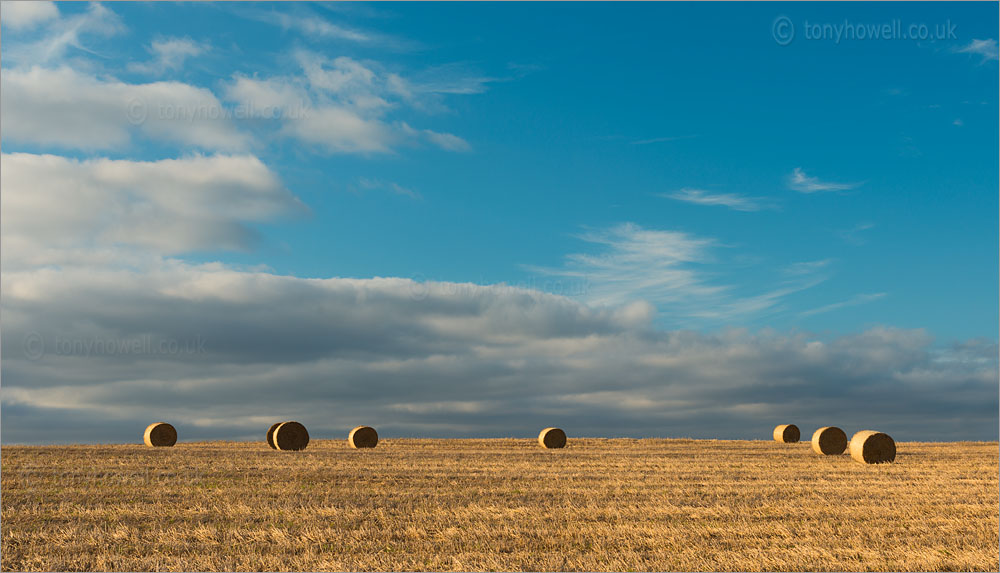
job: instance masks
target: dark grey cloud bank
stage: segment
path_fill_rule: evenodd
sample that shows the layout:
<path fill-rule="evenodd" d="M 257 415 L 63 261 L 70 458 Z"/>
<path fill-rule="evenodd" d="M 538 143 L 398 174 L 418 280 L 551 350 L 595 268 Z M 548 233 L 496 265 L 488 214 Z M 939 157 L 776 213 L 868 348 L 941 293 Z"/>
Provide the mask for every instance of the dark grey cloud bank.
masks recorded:
<path fill-rule="evenodd" d="M 14 271 L 3 275 L 2 441 L 8 443 L 133 441 L 149 421 L 169 420 L 179 427 L 182 439 L 258 439 L 271 421 L 297 418 L 317 437 L 342 438 L 354 424 L 375 424 L 385 436 L 530 436 L 546 424 L 564 426 L 572 435 L 725 438 L 766 438 L 773 425 L 792 420 L 808 431 L 814 426 L 837 424 L 849 431 L 875 427 L 904 440 L 997 440 L 998 378 L 995 342 L 975 340 L 940 349 L 924 331 L 883 328 L 825 340 L 802 333 L 657 331 L 652 325 L 653 308 L 643 302 L 610 309 L 592 308 L 563 297 L 501 286 L 416 282 L 395 278 L 315 280 L 230 269 L 219 265 L 190 265 L 167 259 L 138 270 L 71 268 Z"/>

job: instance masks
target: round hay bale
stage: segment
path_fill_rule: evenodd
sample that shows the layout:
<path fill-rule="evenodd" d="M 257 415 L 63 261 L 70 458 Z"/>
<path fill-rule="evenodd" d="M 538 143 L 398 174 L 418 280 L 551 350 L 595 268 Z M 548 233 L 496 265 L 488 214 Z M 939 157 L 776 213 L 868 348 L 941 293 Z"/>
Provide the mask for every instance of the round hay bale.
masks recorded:
<path fill-rule="evenodd" d="M 562 448 L 566 446 L 567 438 L 565 432 L 558 428 L 550 427 L 542 430 L 539 435 L 538 440 L 541 446 L 548 449 Z"/>
<path fill-rule="evenodd" d="M 177 438 L 177 433 L 175 428 L 170 424 L 163 422 L 159 422 L 148 425 L 145 430 L 143 438 L 145 445 L 152 447 L 170 447 L 176 444 Z"/>
<path fill-rule="evenodd" d="M 358 426 L 349 433 L 348 440 L 349 445 L 353 448 L 375 448 L 379 440 L 377 432 L 374 428 L 366 426 Z"/>
<path fill-rule="evenodd" d="M 266 436 L 266 441 L 269 446 L 273 449 L 277 449 L 273 440 L 273 436 L 274 432 L 283 422 L 279 422 L 272 425 L 268 430 Z"/>
<path fill-rule="evenodd" d="M 811 440 L 812 448 L 817 454 L 826 455 L 839 455 L 843 453 L 847 447 L 848 442 L 845 432 L 841 429 L 837 427 L 823 427 L 816 430 L 813 435 Z"/>
<path fill-rule="evenodd" d="M 271 436 L 277 450 L 286 451 L 295 451 L 305 449 L 309 442 L 309 436 L 305 427 L 300 423 L 293 421 L 280 423 Z"/>
<path fill-rule="evenodd" d="M 778 425 L 774 430 L 773 437 L 776 442 L 783 443 L 795 443 L 799 441 L 800 437 L 800 431 L 798 427 L 793 424 L 787 424 L 783 425 Z"/>
<path fill-rule="evenodd" d="M 885 433 L 867 430 L 858 432 L 852 437 L 850 444 L 850 453 L 853 459 L 859 462 L 868 464 L 889 463 L 894 461 L 896 454 L 896 448 L 894 440 Z"/>

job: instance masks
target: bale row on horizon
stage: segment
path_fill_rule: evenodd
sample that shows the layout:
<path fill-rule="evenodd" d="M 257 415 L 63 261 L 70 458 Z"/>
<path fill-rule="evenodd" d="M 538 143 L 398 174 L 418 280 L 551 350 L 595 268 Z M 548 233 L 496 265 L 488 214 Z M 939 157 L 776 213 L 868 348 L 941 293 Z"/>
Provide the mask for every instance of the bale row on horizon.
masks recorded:
<path fill-rule="evenodd" d="M 306 448 L 310 439 L 307 429 L 301 423 L 294 421 L 277 422 L 270 426 L 266 433 L 265 442 L 273 449 L 281 451 L 298 451 Z M 172 425 L 164 422 L 155 422 L 146 428 L 143 438 L 145 445 L 152 447 L 171 447 L 177 443 L 177 431 Z M 377 431 L 369 426 L 358 426 L 351 430 L 347 439 L 350 446 L 355 449 L 376 447 L 379 440 Z M 558 428 L 550 427 L 542 430 L 538 438 L 539 445 L 547 449 L 556 449 L 565 447 L 567 440 L 565 432 Z"/>
<path fill-rule="evenodd" d="M 895 441 L 885 433 L 869 430 L 858 431 L 848 442 L 845 432 L 839 427 L 827 426 L 817 429 L 813 434 L 811 442 L 813 451 L 821 455 L 842 455 L 849 447 L 851 457 L 862 464 L 893 463 L 896 453 Z M 286 421 L 273 424 L 266 432 L 265 440 L 270 448 L 281 451 L 298 451 L 306 448 L 310 439 L 307 429 L 300 422 Z M 149 424 L 144 433 L 143 440 L 148 447 L 171 447 L 177 442 L 177 432 L 173 426 L 164 422 Z M 351 430 L 347 439 L 349 445 L 354 449 L 376 447 L 379 439 L 377 431 L 369 426 L 358 426 Z M 538 442 L 541 447 L 548 449 L 564 448 L 567 443 L 567 435 L 561 428 L 547 427 L 539 433 Z M 772 438 L 778 443 L 797 443 L 802 433 L 795 424 L 783 424 L 775 427 Z"/>
<path fill-rule="evenodd" d="M 840 427 L 829 426 L 819 428 L 814 432 L 811 442 L 813 451 L 821 455 L 841 455 L 849 446 L 851 458 L 859 462 L 868 464 L 889 463 L 894 461 L 896 454 L 896 448 L 894 440 L 885 433 L 871 430 L 863 430 L 854 434 L 849 443 L 844 431 Z M 795 424 L 784 424 L 776 426 L 773 432 L 773 437 L 776 442 L 783 443 L 797 443 L 800 438 L 800 430 Z"/>

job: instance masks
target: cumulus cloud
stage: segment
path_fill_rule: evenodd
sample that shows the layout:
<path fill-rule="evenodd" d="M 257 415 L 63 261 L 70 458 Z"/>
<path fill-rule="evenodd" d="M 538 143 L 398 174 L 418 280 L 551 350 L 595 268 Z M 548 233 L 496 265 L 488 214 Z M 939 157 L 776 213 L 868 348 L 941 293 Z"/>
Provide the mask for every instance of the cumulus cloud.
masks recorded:
<path fill-rule="evenodd" d="M 0 72 L 3 94 L 0 111 L 4 137 L 12 141 L 83 150 L 121 149 L 131 144 L 136 133 L 151 139 L 211 150 L 237 150 L 246 148 L 250 142 L 249 136 L 237 129 L 219 100 L 207 89 L 173 81 L 141 84 L 131 84 L 112 79 L 103 79 L 65 67 L 52 69 L 35 66 L 27 69 L 5 69 Z"/>
<path fill-rule="evenodd" d="M 304 211 L 304 207 L 281 183 L 276 175 L 254 156 L 198 156 L 149 162 L 103 159 L 77 160 L 57 156 L 16 153 L 2 155 L 0 174 L 2 231 L 5 269 L 28 265 L 88 265 L 102 260 L 115 259 L 113 247 L 132 247 L 156 254 L 170 254 L 199 250 L 246 249 L 258 237 L 250 223 Z"/>
<path fill-rule="evenodd" d="M 565 298 L 524 289 L 451 283 L 418 283 L 404 279 L 305 279 L 169 261 L 150 271 L 73 268 L 4 272 L 3 441 L 127 441 L 152 418 L 175 422 L 185 439 L 257 438 L 274 418 L 303 420 L 315 437 L 340 437 L 353 425 L 375 421 L 387 436 L 531 436 L 538 428 L 555 423 L 575 435 L 766 438 L 774 424 L 787 419 L 839 424 L 850 432 L 876 424 L 899 439 L 995 439 L 998 383 L 995 352 L 978 341 L 937 350 L 925 331 L 875 328 L 860 334 L 827 339 L 807 335 L 726 330 L 713 334 L 654 330 L 644 305 L 597 309 Z"/>
<path fill-rule="evenodd" d="M 320 108 L 306 108 L 300 117 L 288 120 L 282 130 L 286 135 L 290 135 L 304 142 L 331 152 L 355 153 L 376 152 L 389 152 L 394 143 L 398 140 L 398 135 L 392 127 L 377 119 L 363 117 L 349 108 L 330 105 Z"/>
<path fill-rule="evenodd" d="M 713 193 L 702 190 L 685 188 L 673 193 L 659 194 L 663 197 L 695 204 L 711 206 L 724 206 L 737 211 L 758 211 L 768 207 L 765 201 L 759 198 L 745 196 L 740 194 L 720 193 Z"/>
<path fill-rule="evenodd" d="M 19 2 L 3 1 L 0 5 L 0 19 L 5 27 L 15 30 L 24 30 L 36 27 L 40 24 L 58 18 L 59 14 L 58 8 L 53 1 Z"/>
<path fill-rule="evenodd" d="M 195 57 L 205 52 L 208 48 L 206 44 L 194 41 L 189 38 L 163 38 L 152 41 L 149 48 L 152 58 L 149 62 L 133 62 L 128 65 L 129 70 L 141 73 L 154 74 L 162 74 L 168 71 L 175 71 L 180 69 L 188 58 Z"/>
<path fill-rule="evenodd" d="M 849 190 L 857 187 L 861 184 L 855 183 L 839 183 L 819 180 L 819 178 L 809 176 L 800 168 L 795 168 L 792 173 L 788 178 L 788 184 L 790 189 L 804 193 L 811 193 L 823 191 Z"/>

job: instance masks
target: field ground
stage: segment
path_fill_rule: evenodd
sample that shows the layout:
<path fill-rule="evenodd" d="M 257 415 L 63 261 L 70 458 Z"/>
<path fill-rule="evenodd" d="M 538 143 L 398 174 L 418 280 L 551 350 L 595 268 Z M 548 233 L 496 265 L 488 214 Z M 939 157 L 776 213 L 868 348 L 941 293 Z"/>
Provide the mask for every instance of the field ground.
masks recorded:
<path fill-rule="evenodd" d="M 542 451 L 533 440 L 383 440 L 375 451 L 350 450 L 345 441 L 314 440 L 304 452 L 275 452 L 262 443 L 184 443 L 156 450 L 139 445 L 2 447 L 2 570 L 592 570 L 998 570 L 999 519 L 998 443 L 901 443 L 895 464 L 866 467 L 844 456 L 820 457 L 805 443 L 785 445 L 762 441 L 572 439 L 565 450 Z"/>

